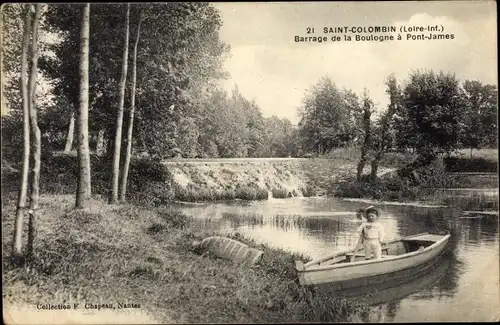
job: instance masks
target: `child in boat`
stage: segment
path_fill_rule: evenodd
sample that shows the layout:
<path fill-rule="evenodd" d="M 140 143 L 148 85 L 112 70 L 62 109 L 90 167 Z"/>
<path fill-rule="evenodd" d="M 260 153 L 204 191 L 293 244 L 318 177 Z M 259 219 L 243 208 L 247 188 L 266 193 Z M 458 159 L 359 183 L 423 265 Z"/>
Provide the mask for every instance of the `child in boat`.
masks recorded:
<path fill-rule="evenodd" d="M 356 219 L 360 221 L 360 222 L 364 222 L 364 211 L 366 211 L 362 208 L 360 208 L 356 213 Z"/>
<path fill-rule="evenodd" d="M 362 224 L 358 229 L 358 232 L 360 236 L 360 240 L 363 244 L 365 253 L 365 259 L 371 259 L 372 252 L 376 259 L 380 259 L 382 254 L 381 243 L 384 238 L 384 230 L 381 224 L 377 221 L 380 215 L 380 210 L 373 206 L 364 209 L 364 214 L 368 222 Z"/>

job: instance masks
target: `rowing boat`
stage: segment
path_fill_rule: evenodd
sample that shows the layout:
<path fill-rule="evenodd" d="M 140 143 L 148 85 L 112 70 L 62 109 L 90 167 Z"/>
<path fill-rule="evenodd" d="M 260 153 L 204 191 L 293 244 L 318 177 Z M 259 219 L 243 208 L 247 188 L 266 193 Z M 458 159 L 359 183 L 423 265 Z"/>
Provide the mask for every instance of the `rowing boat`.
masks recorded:
<path fill-rule="evenodd" d="M 330 284 L 336 284 L 339 288 L 344 289 L 375 284 L 390 280 L 391 275 L 400 273 L 401 271 L 414 269 L 420 272 L 432 264 L 428 262 L 433 260 L 442 253 L 449 239 L 449 234 L 439 234 L 421 233 L 387 242 L 382 245 L 382 258 L 366 260 L 362 248 L 355 252 L 349 251 L 339 252 L 304 264 L 302 261 L 294 261 L 301 285 Z"/>

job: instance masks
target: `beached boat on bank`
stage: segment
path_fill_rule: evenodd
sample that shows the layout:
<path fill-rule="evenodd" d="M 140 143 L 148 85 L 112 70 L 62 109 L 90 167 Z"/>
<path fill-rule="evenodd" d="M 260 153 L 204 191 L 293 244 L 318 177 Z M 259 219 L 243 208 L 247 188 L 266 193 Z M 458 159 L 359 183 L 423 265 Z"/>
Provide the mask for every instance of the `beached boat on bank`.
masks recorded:
<path fill-rule="evenodd" d="M 334 284 L 341 289 L 345 289 L 375 284 L 391 280 L 391 276 L 399 274 L 404 270 L 410 272 L 414 269 L 420 272 L 424 268 L 429 267 L 434 259 L 442 253 L 449 239 L 450 234 L 437 234 L 424 233 L 401 238 L 382 245 L 382 259 L 377 259 L 366 260 L 362 248 L 354 253 L 350 251 L 339 252 L 304 264 L 302 261 L 296 261 L 295 266 L 298 273 L 300 285 Z M 409 272 L 403 272 L 409 277 Z"/>

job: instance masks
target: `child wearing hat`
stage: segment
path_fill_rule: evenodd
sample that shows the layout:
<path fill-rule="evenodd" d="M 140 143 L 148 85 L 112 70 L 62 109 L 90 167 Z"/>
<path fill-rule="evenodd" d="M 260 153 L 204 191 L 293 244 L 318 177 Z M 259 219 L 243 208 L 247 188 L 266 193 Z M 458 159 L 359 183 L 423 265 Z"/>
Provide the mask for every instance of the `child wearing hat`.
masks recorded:
<path fill-rule="evenodd" d="M 380 210 L 373 206 L 371 206 L 364 209 L 364 215 L 368 221 L 362 224 L 358 229 L 358 232 L 360 236 L 360 239 L 363 243 L 365 254 L 365 259 L 371 259 L 372 252 L 376 259 L 380 259 L 382 255 L 381 243 L 384 238 L 384 230 L 381 224 L 377 221 L 380 215 Z"/>

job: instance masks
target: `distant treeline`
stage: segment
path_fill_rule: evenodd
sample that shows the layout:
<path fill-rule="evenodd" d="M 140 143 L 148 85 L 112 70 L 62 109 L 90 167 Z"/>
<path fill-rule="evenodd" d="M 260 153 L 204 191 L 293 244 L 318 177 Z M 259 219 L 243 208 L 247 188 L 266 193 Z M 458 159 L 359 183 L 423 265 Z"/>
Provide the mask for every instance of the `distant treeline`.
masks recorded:
<path fill-rule="evenodd" d="M 137 42 L 137 75 L 134 125 L 132 150 L 135 155 L 146 155 L 163 159 L 175 157 L 299 157 L 320 154 L 342 147 L 356 146 L 365 148 L 365 161 L 387 150 L 405 150 L 449 152 L 459 148 L 495 147 L 497 130 L 497 87 L 468 80 L 461 82 L 452 74 L 417 71 L 412 72 L 405 81 L 398 83 L 392 75 L 387 80 L 388 107 L 375 107 L 367 90 L 362 95 L 339 87 L 343 82 L 325 76 L 307 90 L 302 103 L 288 109 L 299 109 L 300 124 L 294 126 L 285 118 L 263 117 L 261 108 L 236 88 L 229 94 L 217 87 L 217 81 L 228 77 L 221 67 L 231 49 L 218 38 L 222 20 L 218 11 L 209 3 L 181 3 L 152 4 L 131 5 L 129 26 L 130 32 L 129 52 L 132 53 L 137 28 L 140 22 L 140 37 Z M 74 120 L 79 97 L 78 60 L 81 4 L 46 5 L 40 23 L 40 42 L 39 73 L 51 87 L 43 93 L 39 91 L 37 102 L 39 125 L 42 135 L 43 151 L 68 151 L 76 146 Z M 121 4 L 93 4 L 90 11 L 89 116 L 90 150 L 103 154 L 111 154 L 113 148 L 122 64 L 125 6 Z M 22 139 L 22 115 L 19 83 L 22 19 L 21 4 L 11 4 L 3 8 L 3 58 L 6 80 L 4 94 L 9 102 L 10 116 L 2 116 L 2 148 L 4 156 L 20 162 Z M 126 141 L 132 82 L 129 76 L 124 98 L 123 141 Z"/>

